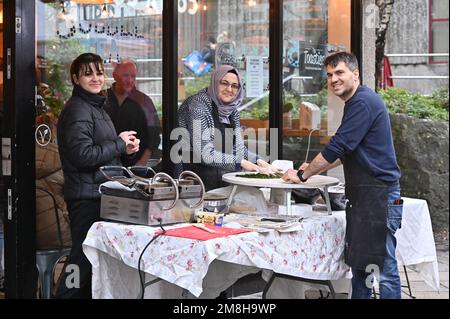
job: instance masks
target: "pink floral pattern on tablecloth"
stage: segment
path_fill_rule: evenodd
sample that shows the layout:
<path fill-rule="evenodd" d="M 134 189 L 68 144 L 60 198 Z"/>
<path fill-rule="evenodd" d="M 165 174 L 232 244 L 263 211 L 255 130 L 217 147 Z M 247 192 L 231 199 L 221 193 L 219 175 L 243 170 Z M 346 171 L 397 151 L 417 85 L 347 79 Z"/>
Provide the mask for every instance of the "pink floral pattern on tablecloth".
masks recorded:
<path fill-rule="evenodd" d="M 142 254 L 141 269 L 148 273 L 189 290 L 194 296 L 199 296 L 202 291 L 202 283 L 211 262 L 216 259 L 228 262 L 267 269 L 280 273 L 312 279 L 333 280 L 344 278 L 349 270 L 343 260 L 343 255 L 345 231 L 345 215 L 325 215 L 321 215 L 306 219 L 302 223 L 302 230 L 288 233 L 282 233 L 275 231 L 264 233 L 250 232 L 232 236 L 204 241 L 167 236 L 161 236 L 155 239 Z M 93 265 L 95 266 L 96 250 L 104 252 L 109 255 L 122 261 L 127 265 L 138 269 L 137 264 L 143 249 L 159 230 L 158 228 L 138 225 L 130 225 L 107 222 L 98 222 L 92 226 L 84 242 L 85 252 Z M 178 225 L 164 228 L 180 227 L 185 225 Z"/>

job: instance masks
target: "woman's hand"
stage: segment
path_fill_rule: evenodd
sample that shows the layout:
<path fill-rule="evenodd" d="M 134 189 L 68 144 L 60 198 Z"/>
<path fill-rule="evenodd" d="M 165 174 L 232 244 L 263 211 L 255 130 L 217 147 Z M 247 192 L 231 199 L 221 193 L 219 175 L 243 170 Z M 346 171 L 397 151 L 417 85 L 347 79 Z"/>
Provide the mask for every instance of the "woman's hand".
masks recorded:
<path fill-rule="evenodd" d="M 297 175 L 297 170 L 290 169 L 286 171 L 282 178 L 285 182 L 300 184 L 301 182 Z"/>
<path fill-rule="evenodd" d="M 259 168 L 259 172 L 266 174 L 281 173 L 283 172 L 283 170 L 275 167 L 272 165 L 261 159 L 257 159 L 257 164 Z"/>
<path fill-rule="evenodd" d="M 250 161 L 243 159 L 241 162 L 241 166 L 244 170 L 251 171 L 259 171 L 260 169 L 260 167 L 259 166 L 255 164 L 250 162 Z"/>
<path fill-rule="evenodd" d="M 124 131 L 119 134 L 119 137 L 125 142 L 126 146 L 126 151 L 127 155 L 130 155 L 135 153 L 139 151 L 139 147 L 140 141 L 136 136 L 135 137 L 136 133 L 135 131 Z"/>

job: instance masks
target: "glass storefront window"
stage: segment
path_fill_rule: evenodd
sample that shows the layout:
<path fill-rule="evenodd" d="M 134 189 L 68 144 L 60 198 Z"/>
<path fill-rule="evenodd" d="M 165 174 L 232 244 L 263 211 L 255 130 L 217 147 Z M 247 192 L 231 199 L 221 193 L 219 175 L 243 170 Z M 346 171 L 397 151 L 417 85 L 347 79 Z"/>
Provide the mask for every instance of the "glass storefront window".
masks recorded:
<path fill-rule="evenodd" d="M 61 94 L 60 102 L 65 102 L 70 95 L 71 87 L 68 70 L 73 59 L 78 55 L 85 52 L 93 52 L 104 58 L 108 80 L 107 84 L 108 88 L 112 82 L 112 63 L 129 57 L 138 63 L 137 88 L 150 96 L 161 113 L 162 69 L 162 11 L 161 4 L 145 1 L 115 1 L 116 4 L 86 5 L 68 1 L 37 1 L 36 15 L 37 19 L 37 58 L 42 78 L 37 80 L 44 82 Z"/>
<path fill-rule="evenodd" d="M 351 1 L 333 0 L 284 0 L 283 24 L 284 40 L 283 97 L 283 137 L 283 155 L 285 159 L 294 161 L 294 167 L 298 167 L 303 162 L 312 160 L 335 132 L 340 123 L 343 109 L 343 102 L 327 93 L 326 74 L 323 68 L 323 61 L 326 56 L 337 51 L 350 50 L 350 16 Z"/>
<path fill-rule="evenodd" d="M 178 56 L 179 84 L 178 97 L 179 105 L 188 97 L 209 86 L 211 73 L 217 67 L 224 64 L 233 65 L 238 69 L 244 83 L 244 99 L 238 108 L 240 111 L 241 125 L 244 129 L 244 135 L 249 135 L 249 142 L 257 132 L 253 129 L 268 127 L 269 101 L 269 0 L 249 1 L 245 0 L 208 0 L 206 1 L 186 1 L 186 8 L 179 6 L 178 24 L 179 28 Z"/>
<path fill-rule="evenodd" d="M 161 120 L 162 80 L 162 1 L 104 1 L 112 3 L 96 5 L 76 3 L 72 1 L 47 1 L 41 0 L 36 2 L 36 75 L 38 102 L 36 117 L 36 177 L 37 243 L 39 248 L 58 247 L 56 227 L 54 220 L 53 208 L 48 205 L 52 202 L 49 196 L 55 196 L 58 211 L 62 212 L 64 217 L 60 219 L 64 245 L 69 235 L 65 204 L 62 195 L 63 178 L 56 139 L 56 124 L 60 113 L 65 103 L 71 95 L 73 86 L 70 80 L 70 65 L 79 54 L 89 52 L 96 53 L 103 58 L 107 77 L 105 89 L 110 88 L 113 82 L 112 73 L 114 64 L 127 59 L 135 60 L 137 67 L 136 88 L 152 99 Z M 158 160 L 161 156 L 161 143 L 157 142 L 152 147 L 152 158 Z M 159 126 L 159 121 L 153 117 L 153 126 Z M 157 131 L 155 140 L 159 140 L 161 134 Z M 150 123 L 147 118 L 147 124 L 150 129 Z"/>
<path fill-rule="evenodd" d="M 57 116 L 64 104 L 71 95 L 72 87 L 69 76 L 70 63 L 81 53 L 90 52 L 96 53 L 104 59 L 106 71 L 107 81 L 105 89 L 110 87 L 113 81 L 112 77 L 113 63 L 126 59 L 132 59 L 137 62 L 138 72 L 136 82 L 136 87 L 150 97 L 156 106 L 161 119 L 162 73 L 162 4 L 157 2 L 139 1 L 116 1 L 110 4 L 93 5 L 89 4 L 80 4 L 70 1 L 36 1 L 36 67 L 38 84 L 43 85 L 51 92 L 51 96 L 43 96 L 45 106 L 42 111 L 50 111 Z"/>
<path fill-rule="evenodd" d="M 3 124 L 4 108 L 4 100 L 3 93 L 4 95 L 3 84 L 3 2 L 4 1 L 0 0 L 0 137 L 2 137 L 3 131 L 2 122 Z M 4 234 L 3 217 L 0 217 L 0 287 L 3 288 L 4 284 L 4 277 L 3 260 Z M 0 172 L 2 172 L 0 175 L 0 193 L 4 195 L 3 167 L 3 158 L 0 164 Z M 0 203 L 0 214 L 4 213 L 2 208 L 6 206 L 6 199 L 1 198 Z"/>

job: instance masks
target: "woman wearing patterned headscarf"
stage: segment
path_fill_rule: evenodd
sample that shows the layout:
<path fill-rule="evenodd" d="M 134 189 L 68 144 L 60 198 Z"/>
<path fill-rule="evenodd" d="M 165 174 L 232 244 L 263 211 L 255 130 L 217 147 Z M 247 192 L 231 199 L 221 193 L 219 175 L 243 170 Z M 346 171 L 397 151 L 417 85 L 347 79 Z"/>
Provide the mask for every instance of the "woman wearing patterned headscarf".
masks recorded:
<path fill-rule="evenodd" d="M 185 100 L 178 111 L 179 121 L 179 126 L 188 130 L 190 141 L 186 141 L 190 147 L 190 159 L 183 158 L 183 170 L 192 170 L 202 178 L 207 191 L 227 185 L 222 182 L 222 174 L 243 169 L 255 171 L 259 170 L 259 166 L 253 164 L 257 159 L 256 155 L 248 151 L 241 136 L 239 112 L 237 108 L 241 105 L 244 96 L 241 79 L 239 73 L 234 67 L 227 65 L 222 65 L 212 72 L 210 86 Z M 224 133 L 229 130 L 228 134 Z"/>

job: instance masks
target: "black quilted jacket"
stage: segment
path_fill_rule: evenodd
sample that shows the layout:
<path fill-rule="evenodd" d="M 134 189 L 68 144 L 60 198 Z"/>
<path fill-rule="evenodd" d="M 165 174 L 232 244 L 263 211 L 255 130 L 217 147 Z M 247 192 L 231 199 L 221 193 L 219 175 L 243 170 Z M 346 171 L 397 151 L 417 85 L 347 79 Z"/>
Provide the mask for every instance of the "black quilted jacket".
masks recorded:
<path fill-rule="evenodd" d="M 71 97 L 65 106 L 59 118 L 57 132 L 59 152 L 65 179 L 64 190 L 64 197 L 66 201 L 75 200 L 96 199 L 100 198 L 99 185 L 106 180 L 99 170 L 99 166 L 110 165 L 121 165 L 120 154 L 126 154 L 126 144 L 117 134 L 110 118 L 103 108 L 105 97 L 87 92 L 79 86 L 75 86 Z"/>

